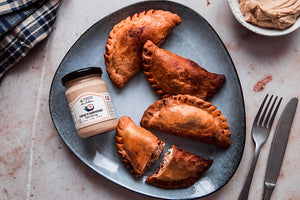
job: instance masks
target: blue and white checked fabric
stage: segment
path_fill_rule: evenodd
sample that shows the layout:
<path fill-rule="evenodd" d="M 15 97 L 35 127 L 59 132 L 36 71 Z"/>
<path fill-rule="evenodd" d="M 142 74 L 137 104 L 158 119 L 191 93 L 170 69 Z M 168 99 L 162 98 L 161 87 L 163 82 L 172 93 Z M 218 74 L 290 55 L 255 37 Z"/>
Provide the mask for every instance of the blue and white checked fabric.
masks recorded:
<path fill-rule="evenodd" d="M 5 0 L 7 1 L 0 0 L 0 26 L 5 30 L 6 27 L 7 31 L 0 35 L 0 82 L 4 75 L 11 67 L 28 54 L 29 51 L 38 43 L 47 37 L 51 33 L 56 17 L 57 11 L 60 1 L 61 0 Z M 1 23 L 10 18 L 7 16 L 12 15 L 19 15 L 19 18 L 23 18 L 21 22 L 15 20 L 14 24 Z M 30 9 L 30 14 L 24 14 L 24 12 L 29 12 Z"/>
<path fill-rule="evenodd" d="M 28 1 L 24 2 L 14 1 L 11 0 L 7 1 L 0 0 L 0 36 L 2 35 L 11 29 L 20 22 L 26 18 L 39 8 L 46 0 L 34 1 Z"/>
<path fill-rule="evenodd" d="M 31 5 L 35 3 L 41 1 L 39 0 L 1 0 L 0 3 L 0 15 L 5 14 L 11 13 L 26 8 Z"/>

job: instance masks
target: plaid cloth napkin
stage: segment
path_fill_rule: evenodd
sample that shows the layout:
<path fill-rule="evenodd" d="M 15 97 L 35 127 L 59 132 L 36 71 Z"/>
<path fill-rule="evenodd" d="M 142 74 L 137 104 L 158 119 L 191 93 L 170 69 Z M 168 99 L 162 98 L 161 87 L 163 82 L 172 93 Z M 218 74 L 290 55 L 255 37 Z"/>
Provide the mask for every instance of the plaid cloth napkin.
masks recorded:
<path fill-rule="evenodd" d="M 19 1 L 13 0 L 1 0 L 0 3 L 0 15 L 5 14 L 7 14 L 16 11 L 20 10 L 29 6 L 37 2 L 39 2 L 39 0 L 17 0 Z"/>
<path fill-rule="evenodd" d="M 21 59 L 26 56 L 31 49 L 38 43 L 47 37 L 51 33 L 56 17 L 57 11 L 60 1 L 61 0 L 0 0 L 0 82 L 6 72 Z"/>

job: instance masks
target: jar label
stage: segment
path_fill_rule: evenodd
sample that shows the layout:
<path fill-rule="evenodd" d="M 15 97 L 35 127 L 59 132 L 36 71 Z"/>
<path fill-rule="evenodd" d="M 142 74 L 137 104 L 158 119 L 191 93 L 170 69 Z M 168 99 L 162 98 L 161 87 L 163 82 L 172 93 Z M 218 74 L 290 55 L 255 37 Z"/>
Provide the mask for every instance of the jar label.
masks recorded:
<path fill-rule="evenodd" d="M 105 121 L 116 118 L 116 117 L 110 97 L 108 93 L 98 93 L 89 92 L 79 95 L 73 102 L 69 103 L 69 107 L 70 107 L 73 120 L 75 124 L 76 129 L 78 129 L 95 124 L 100 122 Z"/>

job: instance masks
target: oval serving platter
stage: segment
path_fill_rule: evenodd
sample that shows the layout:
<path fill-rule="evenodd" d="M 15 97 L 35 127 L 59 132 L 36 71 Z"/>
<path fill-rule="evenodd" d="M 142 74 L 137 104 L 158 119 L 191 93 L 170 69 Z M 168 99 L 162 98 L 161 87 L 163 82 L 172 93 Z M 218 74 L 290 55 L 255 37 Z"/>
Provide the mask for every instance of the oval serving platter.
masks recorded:
<path fill-rule="evenodd" d="M 189 8 L 180 4 L 168 1 L 148 1 L 134 4 L 119 10 L 103 18 L 86 31 L 77 41 L 67 53 L 56 72 L 50 90 L 49 104 L 52 119 L 59 135 L 69 148 L 88 166 L 111 181 L 137 193 L 153 197 L 167 199 L 192 199 L 206 196 L 222 188 L 232 177 L 239 165 L 243 152 L 245 140 L 245 112 L 242 91 L 238 76 L 228 51 L 214 30 L 205 19 L 196 12 Z M 81 139 L 76 132 L 65 95 L 65 90 L 60 80 L 66 74 L 77 69 L 92 66 L 101 67 L 104 73 L 102 77 L 107 84 L 118 119 L 126 114 L 138 125 L 145 109 L 160 98 L 151 88 L 142 71 L 130 80 L 123 89 L 116 89 L 109 79 L 105 69 L 104 58 L 105 45 L 108 36 L 114 25 L 137 12 L 150 9 L 157 9 L 168 10 L 179 15 L 182 19 L 182 23 L 173 30 L 161 47 L 177 54 L 195 61 L 209 71 L 226 75 L 226 83 L 210 102 L 218 107 L 226 117 L 230 126 L 232 145 L 226 149 L 163 133 L 159 131 L 152 131 L 155 135 L 166 143 L 164 153 L 174 145 L 206 158 L 215 160 L 212 166 L 196 183 L 189 187 L 181 189 L 168 190 L 155 187 L 145 183 L 145 179 L 155 171 L 161 161 L 163 156 L 140 178 L 135 178 L 121 162 L 116 147 L 115 130 L 86 139 Z"/>

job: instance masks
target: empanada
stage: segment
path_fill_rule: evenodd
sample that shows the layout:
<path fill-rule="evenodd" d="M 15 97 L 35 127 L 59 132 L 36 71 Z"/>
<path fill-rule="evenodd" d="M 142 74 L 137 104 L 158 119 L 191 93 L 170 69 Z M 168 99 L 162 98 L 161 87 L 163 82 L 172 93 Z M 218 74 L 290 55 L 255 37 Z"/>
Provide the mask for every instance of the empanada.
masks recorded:
<path fill-rule="evenodd" d="M 213 160 L 209 159 L 205 159 L 201 157 L 179 148 L 173 145 L 171 149 L 165 154 L 163 160 L 160 164 L 159 168 L 155 172 L 155 173 L 150 176 L 146 179 L 146 182 L 155 186 L 166 188 L 178 188 L 187 187 L 191 185 L 197 181 L 201 176 L 204 173 L 212 166 Z"/>
<path fill-rule="evenodd" d="M 176 95 L 156 101 L 154 104 L 150 105 L 146 111 L 145 111 L 140 123 L 143 128 L 158 129 L 170 134 L 172 134 L 206 143 L 213 144 L 223 147 L 228 147 L 231 143 L 230 137 L 231 135 L 227 121 L 227 120 L 217 108 L 212 104 L 194 96 L 186 95 Z"/>
<path fill-rule="evenodd" d="M 130 169 L 130 172 L 138 177 L 142 175 L 159 157 L 164 148 L 165 143 L 160 140 L 149 131 L 141 127 L 136 126 L 134 122 L 127 116 L 122 116 L 119 120 L 116 133 L 116 140 L 118 152 L 122 162 L 124 162 L 127 168 Z"/>
<path fill-rule="evenodd" d="M 156 45 L 160 45 L 164 41 L 167 36 L 177 25 L 181 23 L 181 20 L 179 16 L 168 11 L 158 10 L 151 9 L 151 10 L 141 12 L 128 17 L 124 20 L 114 26 L 107 40 L 106 49 L 104 56 L 107 71 L 110 78 L 114 85 L 118 88 L 123 88 L 131 77 L 138 73 L 142 67 L 141 62 L 142 62 L 141 53 L 142 55 L 143 44 L 148 40 L 153 41 Z"/>
<path fill-rule="evenodd" d="M 151 87 L 155 89 L 157 93 L 161 95 L 163 98 L 169 96 L 179 94 L 187 94 L 198 97 L 202 99 L 206 100 L 214 96 L 221 87 L 225 82 L 225 76 L 223 75 L 212 73 L 209 72 L 191 60 L 181 57 L 169 51 L 162 49 L 157 46 L 151 41 L 147 41 L 143 47 L 143 51 L 142 55 L 144 72 L 147 78 L 151 85 Z"/>

